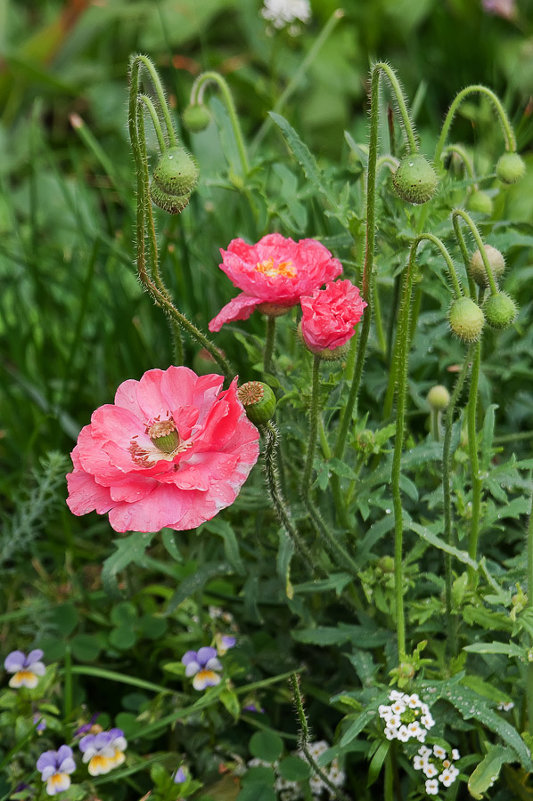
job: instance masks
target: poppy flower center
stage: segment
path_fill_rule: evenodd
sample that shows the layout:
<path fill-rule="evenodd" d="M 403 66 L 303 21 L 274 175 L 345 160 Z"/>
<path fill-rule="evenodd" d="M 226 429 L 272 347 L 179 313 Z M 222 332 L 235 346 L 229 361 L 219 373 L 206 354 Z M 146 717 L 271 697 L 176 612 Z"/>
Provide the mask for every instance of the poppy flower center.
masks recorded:
<path fill-rule="evenodd" d="M 180 443 L 180 439 L 173 420 L 167 420 L 165 421 L 159 421 L 155 422 L 148 428 L 147 433 L 154 445 L 161 451 L 165 453 L 171 453 L 177 449 Z"/>
<path fill-rule="evenodd" d="M 256 269 L 259 273 L 266 275 L 268 277 L 277 277 L 279 276 L 293 278 L 297 276 L 297 271 L 290 261 L 284 261 L 277 263 L 272 259 L 268 259 L 261 262 L 257 262 Z"/>

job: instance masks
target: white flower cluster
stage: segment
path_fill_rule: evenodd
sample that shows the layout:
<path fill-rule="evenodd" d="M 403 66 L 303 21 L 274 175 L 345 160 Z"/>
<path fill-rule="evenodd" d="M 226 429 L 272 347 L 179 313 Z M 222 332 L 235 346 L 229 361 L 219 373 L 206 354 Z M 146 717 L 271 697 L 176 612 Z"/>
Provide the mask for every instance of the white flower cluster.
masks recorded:
<path fill-rule="evenodd" d="M 497 707 L 498 710 L 507 712 L 514 708 L 514 702 L 510 701 L 508 702 L 500 702 Z"/>
<path fill-rule="evenodd" d="M 277 775 L 274 787 L 281 801 L 297 801 L 304 797 L 300 783 L 288 780 L 279 775 L 277 761 L 271 765 L 263 760 L 255 758 L 247 762 L 247 768 L 260 767 L 272 767 Z M 341 787 L 345 780 L 345 773 L 341 770 L 337 759 L 335 757 L 329 766 L 321 768 L 329 781 L 336 787 Z M 309 786 L 313 796 L 316 800 L 322 795 L 323 791 L 327 791 L 332 799 L 333 793 L 321 778 L 311 771 L 311 776 L 309 780 Z M 309 743 L 308 750 L 316 761 L 330 746 L 325 740 Z M 293 754 L 306 761 L 303 751 L 299 750 Z"/>
<path fill-rule="evenodd" d="M 273 24 L 275 28 L 280 29 L 296 21 L 307 23 L 311 15 L 311 10 L 309 0 L 265 0 L 261 13 L 264 18 Z"/>
<path fill-rule="evenodd" d="M 408 742 L 411 738 L 423 743 L 429 730 L 433 727 L 435 722 L 430 713 L 428 705 L 421 701 L 417 694 L 408 694 L 393 690 L 389 695 L 390 705 L 380 705 L 378 711 L 380 716 L 385 722 L 385 736 L 390 740 L 397 739 L 403 742 Z"/>
<path fill-rule="evenodd" d="M 439 781 L 444 787 L 448 787 L 454 782 L 460 772 L 454 765 L 452 760 L 457 760 L 461 757 L 457 749 L 452 750 L 450 760 L 447 756 L 446 750 L 440 746 L 434 745 L 432 749 L 423 745 L 419 750 L 413 761 L 413 767 L 417 770 L 421 770 L 426 777 L 425 790 L 428 795 L 437 795 L 439 791 Z"/>

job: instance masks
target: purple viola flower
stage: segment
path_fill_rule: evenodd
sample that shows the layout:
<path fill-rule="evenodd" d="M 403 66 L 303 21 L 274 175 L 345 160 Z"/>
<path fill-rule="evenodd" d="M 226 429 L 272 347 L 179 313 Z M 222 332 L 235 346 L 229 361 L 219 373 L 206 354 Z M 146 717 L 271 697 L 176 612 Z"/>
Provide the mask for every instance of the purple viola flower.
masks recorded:
<path fill-rule="evenodd" d="M 9 681 L 9 686 L 15 688 L 26 687 L 32 689 L 37 686 L 40 676 L 44 675 L 46 670 L 44 664 L 40 661 L 43 656 L 43 651 L 38 648 L 29 652 L 27 656 L 21 651 L 17 650 L 9 653 L 4 662 L 4 667 L 7 672 L 14 674 Z"/>
<path fill-rule="evenodd" d="M 41 754 L 36 764 L 36 768 L 41 774 L 41 781 L 46 782 L 46 791 L 48 795 L 55 795 L 66 790 L 70 787 L 71 782 L 69 774 L 73 773 L 76 769 L 72 750 L 68 745 L 63 745 L 56 751 L 50 750 Z"/>
<path fill-rule="evenodd" d="M 215 636 L 215 640 L 219 657 L 220 656 L 223 656 L 232 648 L 236 645 L 236 638 L 235 636 L 217 633 Z"/>
<path fill-rule="evenodd" d="M 187 779 L 187 774 L 185 770 L 181 765 L 176 771 L 174 775 L 173 782 L 177 784 L 179 784 L 184 783 Z"/>
<path fill-rule="evenodd" d="M 95 776 L 106 774 L 125 761 L 124 752 L 128 746 L 122 729 L 114 728 L 113 729 L 95 734 L 89 734 L 83 737 L 79 743 L 80 750 L 83 754 L 82 761 L 88 764 L 89 775 Z"/>
<path fill-rule="evenodd" d="M 92 733 L 94 734 L 102 731 L 102 727 L 98 726 L 96 723 L 97 718 L 99 717 L 100 713 L 94 713 L 89 722 L 84 724 L 77 728 L 74 734 L 75 737 L 84 734 Z"/>
<path fill-rule="evenodd" d="M 482 6 L 485 12 L 491 14 L 501 17 L 508 20 L 513 20 L 516 16 L 517 12 L 515 0 L 482 0 Z"/>
<path fill-rule="evenodd" d="M 45 730 L 47 725 L 45 719 L 38 712 L 33 715 L 33 725 L 37 724 L 36 727 L 36 731 L 39 733 Z"/>
<path fill-rule="evenodd" d="M 243 707 L 243 711 L 249 711 L 260 714 L 264 714 L 265 710 L 261 707 L 259 707 L 253 702 L 248 704 Z"/>
<path fill-rule="evenodd" d="M 217 652 L 215 648 L 211 647 L 203 647 L 196 651 L 189 651 L 184 654 L 181 661 L 186 667 L 186 677 L 194 676 L 193 683 L 193 687 L 197 690 L 203 690 L 210 686 L 215 686 L 220 683 L 221 678 L 217 671 L 222 671 L 222 666 L 217 657 Z"/>

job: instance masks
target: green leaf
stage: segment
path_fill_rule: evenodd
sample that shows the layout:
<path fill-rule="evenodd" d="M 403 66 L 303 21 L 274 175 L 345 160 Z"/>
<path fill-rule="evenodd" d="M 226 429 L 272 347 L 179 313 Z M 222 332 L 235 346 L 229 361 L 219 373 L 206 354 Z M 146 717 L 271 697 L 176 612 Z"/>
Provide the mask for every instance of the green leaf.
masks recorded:
<path fill-rule="evenodd" d="M 286 141 L 289 148 L 304 171 L 307 178 L 318 192 L 325 197 L 335 209 L 337 205 L 337 199 L 331 194 L 330 190 L 325 181 L 324 177 L 308 147 L 300 138 L 294 129 L 284 117 L 274 112 L 269 112 L 269 116 L 280 129 Z"/>
<path fill-rule="evenodd" d="M 283 751 L 283 742 L 281 738 L 277 733 L 267 730 L 263 730 L 253 734 L 249 743 L 249 749 L 253 756 L 273 764 L 281 755 Z"/>
<path fill-rule="evenodd" d="M 121 650 L 129 650 L 135 643 L 137 638 L 134 630 L 128 626 L 121 627 L 112 629 L 109 634 L 109 642 L 112 646 Z"/>
<path fill-rule="evenodd" d="M 194 574 L 184 579 L 180 584 L 178 589 L 169 601 L 166 611 L 167 615 L 171 614 L 183 601 L 203 589 L 204 585 L 212 578 L 219 575 L 225 575 L 234 573 L 234 568 L 227 562 L 214 561 L 208 562 L 196 570 Z"/>
<path fill-rule="evenodd" d="M 274 770 L 270 767 L 260 766 L 256 766 L 248 769 L 241 780 L 242 784 L 247 786 L 251 786 L 258 789 L 258 785 L 264 784 L 270 787 L 273 787 L 275 779 Z"/>
<path fill-rule="evenodd" d="M 296 756 L 291 755 L 280 760 L 277 769 L 280 776 L 287 781 L 295 781 L 299 782 L 307 780 L 310 775 L 310 768 L 307 762 Z"/>
<path fill-rule="evenodd" d="M 413 521 L 409 521 L 409 527 L 423 539 L 430 544 L 439 549 L 453 556 L 461 562 L 477 570 L 478 566 L 476 561 L 471 558 L 466 551 L 460 550 L 448 544 L 441 539 L 428 528 L 418 524 Z"/>
<path fill-rule="evenodd" d="M 134 563 L 142 567 L 146 549 L 147 549 L 156 533 L 145 533 L 135 532 L 129 536 L 119 539 L 112 540 L 117 550 L 104 561 L 102 571 L 102 583 L 105 591 L 112 597 L 120 597 L 120 592 L 118 587 L 117 574 L 131 564 Z"/>
<path fill-rule="evenodd" d="M 226 709 L 232 716 L 236 720 L 238 719 L 241 711 L 240 704 L 236 693 L 229 689 L 223 689 L 220 694 L 220 699 L 222 703 Z"/>
<path fill-rule="evenodd" d="M 239 575 L 245 575 L 246 570 L 240 554 L 238 543 L 234 530 L 226 520 L 217 517 L 203 524 L 202 530 L 206 530 L 216 534 L 222 537 L 224 544 L 225 557 Z"/>
<path fill-rule="evenodd" d="M 91 662 L 96 660 L 102 648 L 102 642 L 100 637 L 84 633 L 75 635 L 71 641 L 72 655 L 78 660 L 82 662 Z"/>
<path fill-rule="evenodd" d="M 287 597 L 291 600 L 294 596 L 294 589 L 291 581 L 290 574 L 291 561 L 295 551 L 295 547 L 293 542 L 287 535 L 283 529 L 279 534 L 279 539 L 277 557 L 276 563 L 278 576 L 282 582 Z"/>
<path fill-rule="evenodd" d="M 235 801 L 276 801 L 276 794 L 273 788 L 274 779 L 273 777 L 272 784 L 266 784 L 254 783 L 246 784 L 236 798 Z"/>
<path fill-rule="evenodd" d="M 533 767 L 529 751 L 516 729 L 490 708 L 486 701 L 478 694 L 464 685 L 450 682 L 443 682 L 439 689 L 439 696 L 448 701 L 455 707 L 465 720 L 473 718 L 500 736 L 508 746 L 512 748 L 521 764 L 527 771 L 531 771 Z"/>
<path fill-rule="evenodd" d="M 344 589 L 353 579 L 352 575 L 345 573 L 331 573 L 328 578 L 314 581 L 309 581 L 294 586 L 294 594 L 300 594 L 319 593 L 334 590 L 338 598 Z"/>
<path fill-rule="evenodd" d="M 68 637 L 76 627 L 78 622 L 78 613 L 73 603 L 66 603 L 55 607 L 51 610 L 49 618 L 50 624 L 54 626 L 62 637 Z"/>
<path fill-rule="evenodd" d="M 510 657 L 515 657 L 525 662 L 527 658 L 527 649 L 519 646 L 514 643 L 506 643 L 494 641 L 492 642 L 478 642 L 464 647 L 464 650 L 471 653 L 488 654 L 504 654 Z"/>
<path fill-rule="evenodd" d="M 169 554 L 176 562 L 181 563 L 183 562 L 183 558 L 176 544 L 176 537 L 175 539 L 176 532 L 168 529 L 164 529 L 161 533 L 162 542 L 165 548 Z"/>
<path fill-rule="evenodd" d="M 369 787 L 378 779 L 381 769 L 389 751 L 391 743 L 389 741 L 385 741 L 380 743 L 380 744 L 373 756 L 369 766 L 367 782 L 366 786 Z"/>
<path fill-rule="evenodd" d="M 486 409 L 482 434 L 481 448 L 480 471 L 487 472 L 489 471 L 492 455 L 492 444 L 494 435 L 495 417 L 495 411 L 499 406 L 496 404 L 492 404 Z"/>
<path fill-rule="evenodd" d="M 117 627 L 134 625 L 137 620 L 137 611 L 135 605 L 130 602 L 125 601 L 116 605 L 112 608 L 110 617 L 113 624 Z"/>
<path fill-rule="evenodd" d="M 484 793 L 494 784 L 498 777 L 502 766 L 507 763 L 516 762 L 516 754 L 514 750 L 505 746 L 488 744 L 488 751 L 484 759 L 480 762 L 472 773 L 468 781 L 468 789 L 472 797 L 476 799 L 482 799 Z"/>
<path fill-rule="evenodd" d="M 292 633 L 292 638 L 300 642 L 324 646 L 333 645 L 340 645 L 346 642 L 352 642 L 360 647 L 371 648 L 384 644 L 390 637 L 389 633 L 379 629 L 371 630 L 361 626 L 342 624 L 336 627 L 326 627 L 328 626 L 295 630 Z"/>

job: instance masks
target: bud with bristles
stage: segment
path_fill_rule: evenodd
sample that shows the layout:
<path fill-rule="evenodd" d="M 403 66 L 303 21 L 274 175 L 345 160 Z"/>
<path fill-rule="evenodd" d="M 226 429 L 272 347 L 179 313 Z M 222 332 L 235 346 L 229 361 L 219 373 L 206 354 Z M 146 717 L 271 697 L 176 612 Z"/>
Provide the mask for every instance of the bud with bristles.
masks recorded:
<path fill-rule="evenodd" d="M 503 292 L 499 292 L 488 297 L 484 305 L 484 312 L 487 323 L 493 328 L 499 330 L 509 327 L 516 319 L 518 312 L 517 306 L 515 302 L 510 296 Z"/>
<path fill-rule="evenodd" d="M 151 199 L 159 207 L 172 214 L 179 213 L 187 206 L 192 192 L 197 184 L 199 172 L 194 160 L 183 147 L 172 147 L 165 151 L 161 156 L 154 170 L 150 190 Z"/>
<path fill-rule="evenodd" d="M 526 166 L 520 155 L 514 152 L 505 152 L 499 159 L 496 166 L 496 174 L 499 180 L 507 184 L 513 184 L 519 181 L 524 175 L 526 170 Z"/>
<path fill-rule="evenodd" d="M 449 313 L 449 321 L 452 332 L 460 339 L 464 342 L 469 343 L 477 341 L 480 337 L 484 324 L 484 315 L 482 310 L 471 298 L 465 297 L 460 297 L 452 303 Z"/>
<path fill-rule="evenodd" d="M 469 273 L 478 286 L 485 288 L 489 286 L 489 282 L 487 272 L 480 251 L 476 250 L 471 256 L 468 268 Z M 490 245 L 485 245 L 485 252 L 495 281 L 497 282 L 505 270 L 505 260 L 503 254 L 497 249 Z"/>
<path fill-rule="evenodd" d="M 273 391 L 267 384 L 257 381 L 251 381 L 240 386 L 237 390 L 237 395 L 244 407 L 249 420 L 256 425 L 261 425 L 271 420 L 274 415 L 276 407 L 276 399 Z"/>
<path fill-rule="evenodd" d="M 399 197 L 408 202 L 417 205 L 429 201 L 434 195 L 438 185 L 438 178 L 431 164 L 420 154 L 411 154 L 402 159 L 393 177 L 393 185 Z"/>

